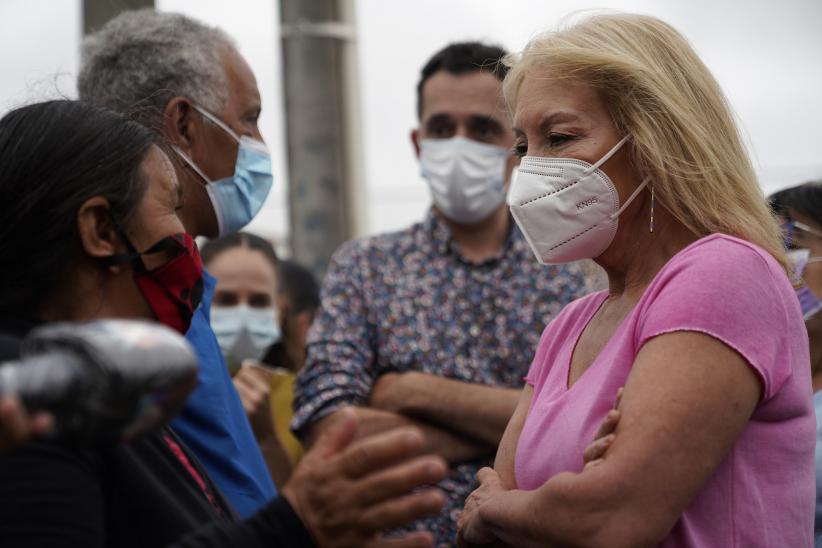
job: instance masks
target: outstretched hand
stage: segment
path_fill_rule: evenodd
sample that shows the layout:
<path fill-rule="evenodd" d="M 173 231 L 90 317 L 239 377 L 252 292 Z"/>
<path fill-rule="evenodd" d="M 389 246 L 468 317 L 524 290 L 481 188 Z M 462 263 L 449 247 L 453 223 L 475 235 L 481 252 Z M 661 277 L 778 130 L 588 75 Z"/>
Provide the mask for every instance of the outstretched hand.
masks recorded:
<path fill-rule="evenodd" d="M 13 396 L 5 396 L 0 399 L 0 451 L 6 450 L 36 435 L 43 434 L 50 430 L 53 424 L 53 418 L 51 414 L 44 412 L 29 415 L 18 398 Z"/>
<path fill-rule="evenodd" d="M 437 513 L 444 505 L 444 496 L 438 489 L 417 489 L 438 481 L 446 475 L 446 463 L 437 456 L 417 456 L 423 444 L 422 434 L 414 428 L 401 428 L 351 443 L 357 428 L 356 415 L 350 410 L 343 410 L 338 421 L 325 431 L 302 459 L 282 492 L 320 547 L 415 548 L 433 546 L 433 538 L 430 533 L 412 533 L 402 537 L 385 538 L 380 534 L 383 530 L 399 527 L 426 515 Z"/>

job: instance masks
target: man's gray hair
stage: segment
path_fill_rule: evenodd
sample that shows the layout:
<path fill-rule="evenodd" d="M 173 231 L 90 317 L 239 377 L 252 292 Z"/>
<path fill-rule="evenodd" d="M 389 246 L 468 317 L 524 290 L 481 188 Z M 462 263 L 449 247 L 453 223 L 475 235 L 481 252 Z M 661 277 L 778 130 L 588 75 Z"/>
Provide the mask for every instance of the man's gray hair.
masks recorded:
<path fill-rule="evenodd" d="M 124 12 L 110 21 L 98 31 L 85 38 L 82 45 L 81 71 L 78 80 L 79 98 L 130 115 L 159 131 L 164 108 L 174 96 L 184 96 L 212 112 L 220 112 L 227 99 L 227 87 L 222 55 L 227 50 L 236 49 L 234 41 L 223 31 L 179 14 L 161 13 L 148 9 Z"/>

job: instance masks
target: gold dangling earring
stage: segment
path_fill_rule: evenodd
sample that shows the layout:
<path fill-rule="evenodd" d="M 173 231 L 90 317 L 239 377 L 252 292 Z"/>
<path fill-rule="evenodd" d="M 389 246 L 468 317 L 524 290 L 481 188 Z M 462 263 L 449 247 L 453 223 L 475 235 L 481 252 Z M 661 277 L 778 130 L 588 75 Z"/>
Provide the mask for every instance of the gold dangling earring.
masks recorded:
<path fill-rule="evenodd" d="M 654 192 L 654 187 L 652 183 L 651 188 L 651 198 L 650 213 L 650 217 L 649 232 L 652 233 L 654 232 L 654 207 L 655 203 Z"/>

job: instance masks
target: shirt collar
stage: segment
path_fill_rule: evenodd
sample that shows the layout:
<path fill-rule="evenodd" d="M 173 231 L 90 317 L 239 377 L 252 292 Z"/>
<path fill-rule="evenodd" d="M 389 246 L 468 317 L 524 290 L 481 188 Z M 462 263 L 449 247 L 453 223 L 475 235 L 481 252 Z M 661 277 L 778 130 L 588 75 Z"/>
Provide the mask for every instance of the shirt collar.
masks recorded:
<path fill-rule="evenodd" d="M 211 302 L 216 289 L 217 279 L 214 277 L 203 267 L 203 294 L 198 308 L 202 310 L 209 322 L 210 322 L 210 314 Z"/>
<path fill-rule="evenodd" d="M 459 249 L 453 241 L 452 233 L 445 222 L 430 208 L 423 223 L 426 235 L 429 236 L 433 248 L 436 253 L 443 255 L 453 254 L 459 260 L 469 265 L 475 266 L 479 266 L 499 261 L 512 251 L 514 245 L 517 240 L 522 238 L 514 220 L 509 216 L 508 232 L 502 248 L 499 254 L 495 257 L 490 258 L 478 264 L 470 261 L 462 255 Z"/>

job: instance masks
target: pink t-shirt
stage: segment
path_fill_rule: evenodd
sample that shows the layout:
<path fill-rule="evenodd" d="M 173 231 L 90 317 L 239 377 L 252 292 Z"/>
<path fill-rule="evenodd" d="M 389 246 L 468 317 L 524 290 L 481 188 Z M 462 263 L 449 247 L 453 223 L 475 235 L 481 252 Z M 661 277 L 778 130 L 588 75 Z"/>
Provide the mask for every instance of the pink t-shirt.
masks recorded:
<path fill-rule="evenodd" d="M 667 547 L 774 547 L 807 548 L 812 546 L 815 487 L 814 451 L 815 429 L 807 335 L 796 295 L 784 271 L 771 256 L 753 244 L 726 235 L 716 234 L 700 239 L 673 257 L 655 277 L 632 312 L 624 319 L 598 357 L 570 389 L 566 388 L 571 356 L 579 336 L 607 296 L 607 291 L 593 294 L 569 304 L 544 331 L 526 381 L 534 387 L 533 398 L 516 450 L 515 473 L 519 489 L 535 490 L 558 472 L 581 472 L 584 448 L 590 443 L 606 413 L 613 406 L 617 389 L 625 384 L 641 346 L 655 336 L 676 331 L 698 331 L 718 339 L 740 353 L 761 380 L 764 394 L 753 415 L 727 456 L 698 493 L 661 545 Z"/>

